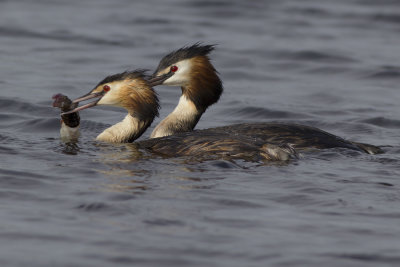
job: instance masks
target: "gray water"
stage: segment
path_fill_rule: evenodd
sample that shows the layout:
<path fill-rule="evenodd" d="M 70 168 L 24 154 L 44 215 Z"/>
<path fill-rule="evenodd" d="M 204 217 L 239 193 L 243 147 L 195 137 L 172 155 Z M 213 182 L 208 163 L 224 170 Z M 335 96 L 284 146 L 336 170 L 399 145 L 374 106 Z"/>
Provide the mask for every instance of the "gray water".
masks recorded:
<path fill-rule="evenodd" d="M 2 0 L 0 7 L 0 266 L 322 266 L 400 266 L 400 119 L 400 1 L 349 0 L 333 1 L 241 1 L 221 0 L 199 1 L 126 0 L 96 1 Z M 315 126 L 348 139 L 383 146 L 386 153 L 375 156 L 337 149 L 304 154 L 300 159 L 284 164 L 268 164 L 217 160 L 194 163 L 181 158 L 138 157 L 130 144 L 114 145 L 94 142 L 95 135 L 125 116 L 125 110 L 96 107 L 82 112 L 82 138 L 77 145 L 65 145 L 59 139 L 59 111 L 51 107 L 51 95 L 61 92 L 73 98 L 86 93 L 105 76 L 134 68 L 155 69 L 161 57 L 172 50 L 198 42 L 218 45 L 211 57 L 224 82 L 225 91 L 221 100 L 207 111 L 198 124 L 198 129 L 243 122 L 273 121 L 292 122 Z M 174 108 L 180 93 L 180 88 L 158 87 L 162 108 L 160 116 L 140 139 L 146 139 L 154 126 Z"/>

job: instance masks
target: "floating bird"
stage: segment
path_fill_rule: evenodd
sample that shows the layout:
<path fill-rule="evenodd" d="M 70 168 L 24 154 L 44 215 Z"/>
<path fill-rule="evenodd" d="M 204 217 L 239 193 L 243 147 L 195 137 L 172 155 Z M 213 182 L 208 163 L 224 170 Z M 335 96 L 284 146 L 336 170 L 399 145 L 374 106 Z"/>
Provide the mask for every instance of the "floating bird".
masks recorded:
<path fill-rule="evenodd" d="M 208 107 L 218 101 L 223 90 L 222 83 L 216 70 L 211 63 L 208 55 L 214 49 L 214 45 L 202 45 L 198 43 L 191 46 L 187 46 L 174 51 L 162 58 L 150 82 L 153 85 L 181 86 L 182 94 L 174 111 L 157 125 L 151 135 L 152 138 L 173 135 L 192 130 Z M 296 124 L 282 123 L 269 123 L 245 123 L 194 131 L 187 135 L 199 136 L 204 135 L 229 136 L 240 136 L 250 138 L 254 138 L 259 142 L 269 144 L 290 144 L 298 151 L 314 149 L 345 148 L 365 152 L 371 154 L 384 153 L 378 146 L 349 141 L 314 127 Z"/>
<path fill-rule="evenodd" d="M 170 114 L 156 126 L 151 135 L 151 138 L 166 136 L 181 132 L 185 132 L 193 130 L 200 118 L 207 108 L 218 101 L 223 91 L 222 83 L 216 70 L 210 62 L 208 55 L 213 49 L 212 45 L 201 46 L 196 44 L 190 47 L 186 47 L 169 54 L 162 59 L 150 83 L 154 86 L 161 84 L 172 86 L 181 86 L 182 92 L 179 102 L 174 111 Z"/>
<path fill-rule="evenodd" d="M 73 104 L 95 98 L 96 100 L 82 106 L 76 107 L 66 112 L 62 112 L 62 116 L 75 113 L 82 110 L 99 105 L 108 105 L 120 107 L 125 109 L 129 112 L 122 121 L 108 128 L 98 135 L 96 140 L 100 141 L 118 143 L 132 142 L 142 135 L 145 130 L 149 127 L 154 119 L 158 114 L 159 105 L 157 96 L 153 89 L 149 85 L 145 79 L 144 71 L 139 70 L 134 71 L 125 72 L 109 76 L 102 80 L 95 88 L 85 95 L 72 101 Z"/>
<path fill-rule="evenodd" d="M 97 136 L 96 140 L 112 143 L 123 143 L 132 142 L 142 135 L 158 114 L 159 105 L 157 96 L 150 85 L 146 80 L 143 71 L 132 71 L 108 76 L 97 85 L 87 94 L 72 101 L 67 97 L 60 94 L 53 97 L 54 101 L 53 106 L 60 108 L 63 112 L 61 132 L 64 137 L 76 133 L 80 122 L 77 112 L 92 107 L 100 105 L 110 105 L 125 108 L 128 112 L 124 120 L 110 127 Z M 144 149 L 165 156 L 189 156 L 197 160 L 216 159 L 244 159 L 249 161 L 272 160 L 286 160 L 297 157 L 296 151 L 289 145 L 281 143 L 268 143 L 243 136 L 226 135 L 222 136 L 218 133 L 203 133 L 199 131 L 194 131 L 161 138 L 157 138 L 136 142 L 135 145 L 140 149 Z M 94 98 L 97 100 L 81 106 L 77 106 L 80 102 L 89 100 Z"/>

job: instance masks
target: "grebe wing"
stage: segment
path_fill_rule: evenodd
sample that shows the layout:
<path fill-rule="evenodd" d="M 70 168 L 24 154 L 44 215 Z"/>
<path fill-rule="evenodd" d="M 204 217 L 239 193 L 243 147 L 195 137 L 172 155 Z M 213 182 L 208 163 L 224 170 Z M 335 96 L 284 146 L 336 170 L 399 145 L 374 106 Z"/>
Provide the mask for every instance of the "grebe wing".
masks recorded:
<path fill-rule="evenodd" d="M 188 156 L 194 158 L 198 161 L 214 159 L 241 159 L 255 162 L 264 160 L 269 161 L 285 161 L 293 158 L 297 158 L 297 153 L 291 145 L 287 144 L 271 143 L 267 143 L 260 139 L 246 136 L 237 136 L 221 133 L 216 133 L 211 131 L 199 130 L 158 138 L 155 138 L 137 142 L 139 148 L 145 149 L 163 156 L 174 157 Z"/>
<path fill-rule="evenodd" d="M 367 144 L 359 143 L 346 140 L 340 137 L 311 126 L 285 123 L 245 123 L 206 129 L 209 131 L 216 133 L 223 133 L 235 136 L 240 136 L 244 135 L 262 140 L 267 143 L 285 143 L 292 144 L 296 150 L 319 149 L 323 149 L 340 147 L 365 152 L 371 154 L 384 153 L 379 147 Z"/>

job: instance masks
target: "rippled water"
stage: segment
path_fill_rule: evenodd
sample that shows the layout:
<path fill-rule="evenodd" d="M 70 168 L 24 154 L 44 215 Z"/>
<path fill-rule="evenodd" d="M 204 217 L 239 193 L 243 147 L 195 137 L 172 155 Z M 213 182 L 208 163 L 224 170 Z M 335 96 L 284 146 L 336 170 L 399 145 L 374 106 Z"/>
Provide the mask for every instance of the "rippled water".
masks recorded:
<path fill-rule="evenodd" d="M 109 1 L 0 1 L 0 156 L 0 235 L 1 239 L 0 266 L 321 266 L 371 266 L 400 264 L 400 172 L 399 117 L 400 47 L 400 4 L 396 1 L 229 1 L 174 1 L 148 0 L 140 2 L 123 0 Z M 50 107 L 52 94 L 60 92 L 74 98 L 85 93 L 107 75 L 138 67 L 154 69 L 161 57 L 172 50 L 198 41 L 220 44 L 211 57 L 224 82 L 225 92 L 220 102 L 209 109 L 200 121 L 198 129 L 248 121 L 284 121 L 312 125 L 350 139 L 385 146 L 385 154 L 374 156 L 343 150 L 329 150 L 303 155 L 301 159 L 285 164 L 262 165 L 258 163 L 218 161 L 191 163 L 182 159 L 140 158 L 130 144 L 112 145 L 96 143 L 94 137 L 107 126 L 120 120 L 125 115 L 123 110 L 98 108 L 82 112 L 82 138 L 76 146 L 62 144 L 59 139 L 59 112 Z M 161 119 L 172 110 L 179 96 L 179 88 L 159 87 L 158 91 L 162 102 Z M 147 138 L 159 118 L 141 139 Z"/>

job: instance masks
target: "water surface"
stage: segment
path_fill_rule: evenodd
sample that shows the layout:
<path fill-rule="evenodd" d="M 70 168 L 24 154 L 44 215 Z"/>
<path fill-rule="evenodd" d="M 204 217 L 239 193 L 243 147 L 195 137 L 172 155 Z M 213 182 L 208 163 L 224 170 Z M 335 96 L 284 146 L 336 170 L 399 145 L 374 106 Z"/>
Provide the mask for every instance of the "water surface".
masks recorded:
<path fill-rule="evenodd" d="M 400 70 L 400 5 L 395 1 L 266 1 L 173 1 L 149 0 L 139 3 L 124 0 L 108 1 L 86 0 L 60 3 L 44 0 L 0 1 L 0 156 L 0 217 L 0 265 L 5 266 L 319 266 L 397 266 L 400 262 L 400 197 L 399 94 Z M 97 108 L 81 112 L 83 137 L 77 145 L 62 144 L 59 139 L 59 112 L 51 107 L 51 96 L 58 92 L 75 98 L 87 92 L 107 75 L 135 68 L 155 69 L 161 57 L 170 51 L 198 41 L 219 45 L 211 57 L 224 82 L 225 91 L 219 103 L 209 109 L 198 124 L 199 129 L 234 123 L 264 121 L 294 122 L 315 126 L 349 139 L 384 146 L 386 153 L 374 156 L 336 149 L 307 154 L 287 164 L 265 164 L 240 161 L 211 161 L 192 163 L 180 158 L 165 158 L 138 155 L 130 144 L 111 145 L 94 142 L 94 137 L 106 127 L 122 119 L 124 110 Z M 160 116 L 141 139 L 147 138 L 155 125 L 172 110 L 179 96 L 179 88 L 158 87 L 162 108 Z"/>

